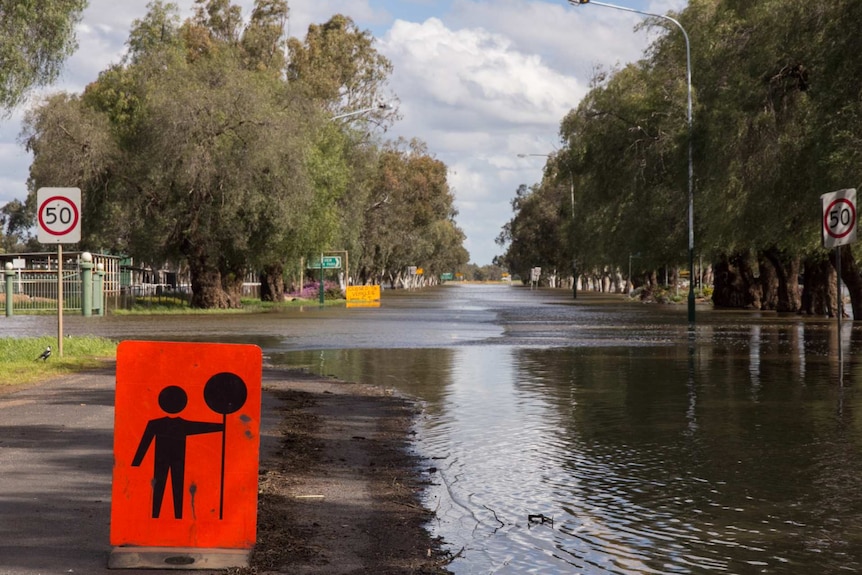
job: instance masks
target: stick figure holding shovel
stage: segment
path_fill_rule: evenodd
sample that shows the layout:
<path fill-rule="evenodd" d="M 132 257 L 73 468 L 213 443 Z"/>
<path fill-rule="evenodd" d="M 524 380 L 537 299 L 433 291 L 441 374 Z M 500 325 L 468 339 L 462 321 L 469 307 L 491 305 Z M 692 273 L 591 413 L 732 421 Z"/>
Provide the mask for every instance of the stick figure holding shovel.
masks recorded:
<path fill-rule="evenodd" d="M 171 415 L 149 421 L 145 429 L 132 462 L 133 467 L 140 466 L 151 444 L 155 441 L 153 488 L 152 517 L 159 518 L 169 474 L 171 483 L 175 519 L 182 519 L 187 436 L 222 431 L 219 520 L 223 518 L 224 500 L 224 474 L 226 443 L 225 435 L 227 416 L 239 410 L 245 403 L 248 391 L 244 381 L 234 373 L 222 372 L 211 376 L 204 387 L 204 401 L 211 410 L 223 416 L 221 423 L 194 421 L 169 416 L 182 412 L 189 400 L 185 391 L 177 386 L 166 387 L 159 394 L 158 403 L 162 410 Z"/>

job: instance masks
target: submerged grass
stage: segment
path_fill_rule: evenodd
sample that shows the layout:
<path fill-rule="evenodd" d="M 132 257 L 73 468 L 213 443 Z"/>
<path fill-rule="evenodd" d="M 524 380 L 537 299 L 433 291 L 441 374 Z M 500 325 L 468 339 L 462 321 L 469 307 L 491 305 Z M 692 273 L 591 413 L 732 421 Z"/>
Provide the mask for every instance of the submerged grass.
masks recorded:
<path fill-rule="evenodd" d="M 256 299 L 242 299 L 242 308 L 228 309 L 202 309 L 190 307 L 186 302 L 172 299 L 167 301 L 155 299 L 151 301 L 141 299 L 130 309 L 115 309 L 110 311 L 111 315 L 180 315 L 187 314 L 191 315 L 204 314 L 210 315 L 215 314 L 241 314 L 258 313 L 287 308 L 319 306 L 319 300 L 297 299 L 281 302 L 266 302 Z M 326 307 L 344 305 L 345 299 L 326 299 L 324 304 Z"/>
<path fill-rule="evenodd" d="M 117 342 L 106 338 L 90 336 L 68 337 L 63 340 L 63 358 L 58 355 L 56 337 L 45 336 L 34 338 L 0 338 L 0 388 L 29 383 L 77 372 L 82 370 L 104 366 L 106 361 L 115 359 Z M 37 359 L 48 345 L 52 348 L 52 355 L 45 361 Z"/>

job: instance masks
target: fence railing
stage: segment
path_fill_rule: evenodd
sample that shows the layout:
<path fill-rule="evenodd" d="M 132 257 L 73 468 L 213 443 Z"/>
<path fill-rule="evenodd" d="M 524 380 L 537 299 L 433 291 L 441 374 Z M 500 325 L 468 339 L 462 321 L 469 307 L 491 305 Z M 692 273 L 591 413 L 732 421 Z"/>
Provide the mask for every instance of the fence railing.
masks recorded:
<path fill-rule="evenodd" d="M 52 311 L 56 312 L 58 299 L 57 270 L 26 270 L 17 274 L 13 280 L 13 306 L 16 311 Z M 81 277 L 77 270 L 63 271 L 63 309 L 73 311 L 82 309 Z"/>
<path fill-rule="evenodd" d="M 13 308 L 15 313 L 48 313 L 57 311 L 58 293 L 57 270 L 19 270 L 12 279 Z M 167 304 L 188 304 L 191 299 L 191 288 L 187 285 L 138 284 L 124 287 L 114 293 L 104 290 L 101 296 L 105 300 L 92 302 L 95 309 L 129 309 L 142 306 L 146 307 Z M 63 311 L 81 312 L 83 307 L 82 279 L 79 270 L 63 271 Z M 260 283 L 248 282 L 242 286 L 242 297 L 260 299 Z M 0 288 L 0 298 L 5 306 L 6 291 Z"/>

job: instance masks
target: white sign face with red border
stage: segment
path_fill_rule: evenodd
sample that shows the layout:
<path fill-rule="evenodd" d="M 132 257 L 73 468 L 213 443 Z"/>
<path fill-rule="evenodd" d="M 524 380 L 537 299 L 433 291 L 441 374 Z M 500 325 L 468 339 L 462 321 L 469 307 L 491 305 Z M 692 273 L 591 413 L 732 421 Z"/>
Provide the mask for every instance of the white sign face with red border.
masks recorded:
<path fill-rule="evenodd" d="M 851 244 L 856 241 L 857 231 L 856 190 L 851 188 L 821 195 L 822 213 L 822 230 L 823 246 L 828 248 Z"/>
<path fill-rule="evenodd" d="M 37 192 L 37 213 L 38 231 L 37 238 L 40 243 L 49 244 L 76 243 L 80 241 L 81 235 L 81 192 L 79 188 L 40 188 Z"/>

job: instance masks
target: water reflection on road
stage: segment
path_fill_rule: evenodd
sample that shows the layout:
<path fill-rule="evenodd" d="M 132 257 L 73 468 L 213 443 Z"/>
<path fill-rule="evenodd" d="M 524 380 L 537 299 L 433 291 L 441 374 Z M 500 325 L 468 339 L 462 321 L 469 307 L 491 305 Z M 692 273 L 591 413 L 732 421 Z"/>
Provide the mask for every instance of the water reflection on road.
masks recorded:
<path fill-rule="evenodd" d="M 451 292 L 452 305 L 473 305 L 493 312 L 504 332 L 497 337 L 433 349 L 350 349 L 291 353 L 279 359 L 326 374 L 390 386 L 424 399 L 428 407 L 421 426 L 421 452 L 432 459 L 434 487 L 427 501 L 438 513 L 433 527 L 459 556 L 450 567 L 457 573 L 828 573 L 862 568 L 862 421 L 857 421 L 859 365 L 850 359 L 843 390 L 837 384 L 837 332 L 832 322 L 766 314 L 700 311 L 695 337 L 690 338 L 684 308 L 622 304 L 586 294 L 573 303 L 563 295 L 496 288 L 464 288 Z M 846 328 L 846 354 L 859 347 L 860 332 Z M 541 515 L 554 521 L 530 522 L 529 515 Z"/>
<path fill-rule="evenodd" d="M 385 292 L 381 309 L 315 309 L 249 316 L 187 316 L 180 318 L 70 318 L 68 331 L 113 337 L 257 343 L 268 362 L 390 387 L 421 399 L 426 406 L 416 445 L 433 467 L 428 503 L 437 513 L 433 527 L 457 557 L 449 567 L 457 574 L 516 573 L 830 573 L 862 569 L 862 425 L 859 387 L 861 329 L 844 324 L 844 387 L 838 386 L 837 331 L 833 321 L 747 312 L 718 312 L 699 308 L 695 333 L 689 333 L 685 306 L 640 305 L 582 292 L 574 303 L 566 291 L 542 291 L 500 286 L 455 286 L 417 292 Z M 7 318 L 0 323 L 10 335 L 51 331 L 48 318 Z M 529 522 L 529 515 L 543 515 L 548 521 Z"/>

